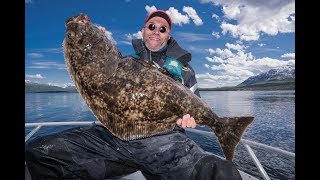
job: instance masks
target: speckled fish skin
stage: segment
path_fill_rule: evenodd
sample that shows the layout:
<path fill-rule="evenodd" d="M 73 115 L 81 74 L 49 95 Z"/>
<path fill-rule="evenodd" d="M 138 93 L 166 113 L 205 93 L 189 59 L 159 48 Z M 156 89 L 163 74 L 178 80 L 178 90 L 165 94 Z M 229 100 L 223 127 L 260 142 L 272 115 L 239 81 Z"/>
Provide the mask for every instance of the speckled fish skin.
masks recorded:
<path fill-rule="evenodd" d="M 219 142 L 227 160 L 233 159 L 235 149 L 248 125 L 253 122 L 253 117 L 218 117 L 208 104 L 180 83 L 163 74 L 153 67 L 140 61 L 135 60 L 131 57 L 121 58 L 115 45 L 108 40 L 104 33 L 91 23 L 87 15 L 81 13 L 70 18 L 66 22 L 66 33 L 63 45 L 65 59 L 68 71 L 78 91 L 90 109 L 98 120 L 109 130 L 116 136 L 123 140 L 132 140 L 147 137 L 171 130 L 175 127 L 177 119 L 186 114 L 193 116 L 196 121 L 197 125 L 206 125 L 212 128 L 219 141 Z"/>

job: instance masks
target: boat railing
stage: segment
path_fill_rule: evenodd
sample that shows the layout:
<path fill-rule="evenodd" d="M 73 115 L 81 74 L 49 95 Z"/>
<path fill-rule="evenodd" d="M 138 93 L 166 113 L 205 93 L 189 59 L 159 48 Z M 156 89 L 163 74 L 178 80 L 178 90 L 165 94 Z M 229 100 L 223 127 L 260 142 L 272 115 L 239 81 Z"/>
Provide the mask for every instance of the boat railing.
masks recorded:
<path fill-rule="evenodd" d="M 286 157 L 294 159 L 296 154 L 285 150 L 279 149 L 281 148 L 274 147 L 264 144 L 248 140 L 242 138 L 240 141 L 241 144 L 243 144 L 246 150 L 250 156 L 258 170 L 262 177 L 266 180 L 270 180 L 270 178 L 264 169 L 257 157 L 253 151 L 251 147 L 259 148 L 260 149 L 270 152 L 278 153 L 278 154 L 286 156 Z M 210 136 L 215 136 L 214 133 L 207 131 L 200 130 L 196 129 L 191 129 L 190 128 L 186 129 L 186 130 L 191 132 L 203 134 Z"/>
<path fill-rule="evenodd" d="M 285 156 L 291 158 L 295 158 L 295 153 L 289 152 L 276 147 L 274 147 L 264 144 L 248 140 L 242 138 L 240 141 L 241 144 L 243 144 L 246 150 L 249 154 L 254 163 L 264 180 L 270 180 L 270 178 L 261 164 L 251 147 L 253 147 L 257 148 L 271 152 L 274 152 Z M 91 124 L 94 122 L 98 124 L 102 124 L 98 121 L 66 121 L 64 122 L 45 122 L 29 123 L 25 123 L 25 127 L 28 128 L 33 128 L 25 137 L 25 142 L 26 142 L 38 131 L 43 127 L 46 126 L 86 126 Z M 207 131 L 200 130 L 196 129 L 186 128 L 186 130 L 191 132 L 203 134 L 211 136 L 214 136 L 214 133 Z M 219 157 L 223 159 L 225 158 L 221 157 Z"/>

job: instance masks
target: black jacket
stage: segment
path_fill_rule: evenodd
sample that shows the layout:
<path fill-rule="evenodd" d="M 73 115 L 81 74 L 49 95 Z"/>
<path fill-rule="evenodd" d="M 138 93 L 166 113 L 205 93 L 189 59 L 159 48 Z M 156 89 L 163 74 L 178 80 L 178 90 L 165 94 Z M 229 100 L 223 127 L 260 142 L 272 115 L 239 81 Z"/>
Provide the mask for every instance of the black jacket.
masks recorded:
<path fill-rule="evenodd" d="M 178 60 L 182 65 L 182 70 L 183 84 L 191 90 L 197 95 L 200 97 L 199 91 L 197 89 L 197 82 L 195 77 L 195 73 L 192 67 L 188 64 L 191 60 L 191 54 L 187 51 L 180 47 L 177 42 L 171 37 L 166 46 L 162 49 L 157 52 L 152 52 L 146 48 L 142 39 L 136 39 L 132 40 L 132 44 L 135 51 L 135 54 L 132 55 L 133 57 L 144 60 L 151 64 L 154 64 L 154 62 L 161 67 L 163 67 L 168 57 Z"/>

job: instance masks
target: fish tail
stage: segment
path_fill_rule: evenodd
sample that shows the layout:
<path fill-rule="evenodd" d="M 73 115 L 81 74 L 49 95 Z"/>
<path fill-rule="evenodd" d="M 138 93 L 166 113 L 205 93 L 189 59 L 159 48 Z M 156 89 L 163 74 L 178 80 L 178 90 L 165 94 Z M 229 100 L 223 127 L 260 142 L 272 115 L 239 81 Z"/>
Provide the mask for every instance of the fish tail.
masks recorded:
<path fill-rule="evenodd" d="M 215 134 L 218 138 L 220 145 L 225 156 L 227 160 L 232 160 L 234 155 L 235 149 L 248 125 L 250 125 L 253 121 L 254 117 L 249 116 L 247 117 L 228 117 L 222 118 L 215 123 L 217 123 L 215 126 L 211 127 L 215 133 Z"/>

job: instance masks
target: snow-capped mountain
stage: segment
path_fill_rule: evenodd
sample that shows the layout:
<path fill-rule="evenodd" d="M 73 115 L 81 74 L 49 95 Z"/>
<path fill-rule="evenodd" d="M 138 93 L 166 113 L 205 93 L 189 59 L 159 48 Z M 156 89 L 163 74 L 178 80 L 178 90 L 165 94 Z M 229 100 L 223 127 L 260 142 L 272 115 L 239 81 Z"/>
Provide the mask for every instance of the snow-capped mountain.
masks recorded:
<path fill-rule="evenodd" d="M 238 85 L 237 86 L 237 87 L 250 86 L 254 86 L 256 85 L 276 83 L 276 84 L 283 83 L 294 83 L 295 81 L 295 66 L 291 65 L 286 65 L 288 66 L 282 66 L 257 75 L 255 76 L 249 77 L 249 78 Z"/>

